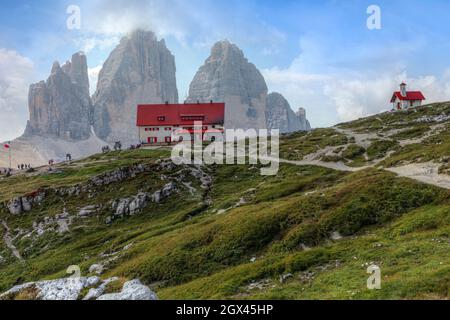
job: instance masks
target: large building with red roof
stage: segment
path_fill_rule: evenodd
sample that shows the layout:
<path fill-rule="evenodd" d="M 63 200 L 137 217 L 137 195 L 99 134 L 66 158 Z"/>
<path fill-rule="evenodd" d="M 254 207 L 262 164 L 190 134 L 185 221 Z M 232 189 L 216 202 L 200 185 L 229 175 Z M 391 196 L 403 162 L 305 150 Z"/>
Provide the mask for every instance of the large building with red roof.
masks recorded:
<path fill-rule="evenodd" d="M 224 123 L 225 103 L 214 103 L 181 104 L 170 104 L 138 105 L 137 110 L 137 125 L 139 132 L 140 141 L 144 144 L 159 145 L 182 141 L 192 140 L 194 134 L 201 134 L 204 141 L 213 141 L 222 136 L 224 129 Z M 194 130 L 194 122 L 202 122 L 202 127 L 201 132 Z"/>
<path fill-rule="evenodd" d="M 406 91 L 406 83 L 401 83 L 400 86 L 400 91 L 394 92 L 390 102 L 393 104 L 393 109 L 398 110 L 406 109 L 415 107 L 419 107 L 425 99 L 424 95 L 419 91 Z"/>

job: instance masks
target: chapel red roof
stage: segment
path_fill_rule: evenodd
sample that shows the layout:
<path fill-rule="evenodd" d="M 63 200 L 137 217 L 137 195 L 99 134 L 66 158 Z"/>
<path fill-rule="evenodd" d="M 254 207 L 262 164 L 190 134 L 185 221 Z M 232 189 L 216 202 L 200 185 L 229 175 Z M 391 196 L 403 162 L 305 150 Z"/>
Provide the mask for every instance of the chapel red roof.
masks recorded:
<path fill-rule="evenodd" d="M 138 105 L 137 110 L 137 126 L 157 126 L 180 125 L 193 125 L 195 121 L 202 121 L 205 125 L 214 124 L 224 124 L 224 117 L 225 103 L 196 103 L 194 104 L 165 104 L 143 105 Z"/>
<path fill-rule="evenodd" d="M 391 99 L 391 102 L 394 102 L 397 97 L 400 100 L 426 100 L 426 99 L 422 93 L 423 92 L 417 91 L 410 91 L 406 92 L 406 97 L 402 96 L 400 91 L 397 91 L 396 93 L 395 91 Z"/>

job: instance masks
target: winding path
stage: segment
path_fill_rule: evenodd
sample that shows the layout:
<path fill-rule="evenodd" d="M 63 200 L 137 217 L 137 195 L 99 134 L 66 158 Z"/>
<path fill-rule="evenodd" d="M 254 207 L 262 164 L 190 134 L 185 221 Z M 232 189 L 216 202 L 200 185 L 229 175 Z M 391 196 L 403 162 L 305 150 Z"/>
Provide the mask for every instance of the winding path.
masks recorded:
<path fill-rule="evenodd" d="M 450 175 L 439 174 L 439 163 L 428 162 L 424 163 L 414 163 L 402 166 L 385 168 L 380 168 L 396 174 L 401 177 L 405 177 L 424 183 L 447 189 L 450 189 Z M 301 166 L 309 165 L 327 168 L 339 171 L 356 172 L 366 169 L 375 167 L 391 154 L 387 154 L 384 158 L 374 161 L 369 165 L 358 167 L 351 167 L 342 162 L 327 162 L 319 160 L 322 156 L 328 153 L 334 149 L 333 147 L 327 147 L 316 152 L 306 155 L 303 160 L 297 160 L 278 159 L 269 157 L 265 157 L 264 160 Z M 362 134 L 356 133 L 351 130 L 334 127 L 334 129 L 350 138 L 354 138 L 356 144 L 360 145 L 366 148 L 370 145 L 372 139 L 379 139 L 384 137 L 379 137 L 376 133 Z M 438 130 L 440 126 L 435 126 L 432 130 Z M 410 143 L 415 143 L 412 139 Z"/>
<path fill-rule="evenodd" d="M 5 233 L 3 239 L 7 247 L 10 249 L 12 253 L 19 261 L 24 262 L 24 260 L 21 255 L 17 248 L 14 245 L 12 239 L 10 235 L 10 230 L 8 226 L 5 221 L 1 221 L 3 226 L 5 230 Z"/>

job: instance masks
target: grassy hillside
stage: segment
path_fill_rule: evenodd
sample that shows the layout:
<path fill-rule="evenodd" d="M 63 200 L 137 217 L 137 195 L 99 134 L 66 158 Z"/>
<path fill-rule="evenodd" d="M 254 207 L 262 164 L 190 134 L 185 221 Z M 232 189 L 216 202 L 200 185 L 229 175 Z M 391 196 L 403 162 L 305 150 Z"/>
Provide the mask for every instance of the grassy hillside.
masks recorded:
<path fill-rule="evenodd" d="M 261 176 L 257 165 L 231 165 L 200 167 L 167 165 L 169 150 L 135 150 L 98 155 L 70 164 L 59 165 L 53 173 L 42 171 L 0 179 L 0 292 L 27 281 L 65 277 L 68 265 L 79 265 L 83 275 L 89 275 L 89 266 L 100 263 L 106 267 L 102 277 L 119 276 L 121 280 L 137 278 L 154 289 L 161 299 L 353 299 L 448 298 L 450 286 L 450 195 L 449 189 L 399 176 L 383 168 L 433 161 L 445 175 L 450 155 L 450 121 L 444 118 L 450 114 L 450 106 L 444 104 L 409 112 L 388 113 L 308 133 L 296 133 L 282 138 L 281 157 L 295 162 L 281 164 L 277 176 Z M 132 213 L 115 216 L 114 200 L 136 197 L 141 192 L 153 194 L 169 183 L 176 185 L 175 191 L 159 202 L 149 201 L 143 208 Z M 12 198 L 40 191 L 46 196 L 29 211 L 15 216 L 10 213 L 6 205 Z M 93 181 L 119 169 L 126 171 L 144 164 L 146 169 L 107 184 L 96 185 Z M 382 290 L 367 290 L 367 267 L 372 264 L 380 266 L 382 274 Z M 333 165 L 340 162 L 352 170 L 333 170 Z M 88 214 L 80 214 L 85 207 L 93 211 Z M 19 252 L 21 260 L 14 254 L 11 245 Z M 315 160 L 317 165 L 300 162 Z M 69 226 L 61 229 L 61 221 Z"/>

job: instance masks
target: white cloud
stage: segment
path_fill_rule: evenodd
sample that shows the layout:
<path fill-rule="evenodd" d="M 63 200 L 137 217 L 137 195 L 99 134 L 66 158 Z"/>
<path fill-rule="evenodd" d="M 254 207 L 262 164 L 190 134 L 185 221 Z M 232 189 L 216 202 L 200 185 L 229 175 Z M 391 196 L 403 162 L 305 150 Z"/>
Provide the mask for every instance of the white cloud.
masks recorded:
<path fill-rule="evenodd" d="M 120 39 L 118 36 L 109 36 L 105 37 L 93 36 L 88 36 L 86 37 L 78 38 L 76 39 L 76 43 L 80 48 L 80 50 L 86 53 L 86 54 L 90 52 L 95 49 L 105 50 L 109 50 L 116 46 L 119 43 Z"/>
<path fill-rule="evenodd" d="M 323 59 L 325 50 L 312 41 L 304 39 L 300 42 L 301 54 L 285 69 L 276 67 L 262 71 L 270 90 L 277 91 L 284 95 L 295 109 L 299 106 L 305 107 L 313 126 L 328 126 L 344 121 L 348 121 L 385 111 L 391 109 L 390 99 L 393 92 L 397 90 L 400 82 L 405 81 L 408 85 L 410 90 L 421 90 L 427 98 L 427 103 L 450 100 L 450 68 L 444 71 L 442 75 L 426 75 L 414 77 L 408 77 L 405 66 L 401 62 L 393 67 L 393 62 L 389 59 L 382 63 L 368 65 L 366 71 L 359 68 L 350 68 L 351 62 L 338 68 L 326 64 L 327 59 Z"/>
<path fill-rule="evenodd" d="M 102 64 L 92 68 L 88 68 L 88 72 L 90 88 L 90 93 L 91 95 L 95 93 L 97 85 L 98 79 L 99 74 L 102 68 Z"/>
<path fill-rule="evenodd" d="M 0 141 L 4 141 L 13 139 L 21 135 L 25 128 L 28 117 L 27 99 L 29 84 L 35 79 L 34 66 L 31 60 L 20 55 L 16 51 L 0 48 Z"/>
<path fill-rule="evenodd" d="M 287 36 L 278 29 L 257 17 L 251 4 L 241 3 L 235 5 L 233 11 L 225 12 L 230 6 L 217 5 L 215 1 L 191 0 L 149 0 L 145 1 L 137 0 L 91 0 L 82 2 L 82 33 L 88 35 L 89 41 L 95 43 L 92 38 L 100 37 L 104 40 L 116 36 L 121 36 L 139 28 L 153 31 L 160 38 L 174 37 L 181 45 L 188 47 L 198 45 L 210 47 L 215 41 L 226 38 L 238 43 L 242 41 L 259 46 L 263 46 L 262 51 L 269 54 L 275 54 L 281 44 L 287 40 Z M 87 48 L 93 47 L 88 42 Z"/>

